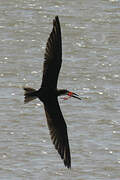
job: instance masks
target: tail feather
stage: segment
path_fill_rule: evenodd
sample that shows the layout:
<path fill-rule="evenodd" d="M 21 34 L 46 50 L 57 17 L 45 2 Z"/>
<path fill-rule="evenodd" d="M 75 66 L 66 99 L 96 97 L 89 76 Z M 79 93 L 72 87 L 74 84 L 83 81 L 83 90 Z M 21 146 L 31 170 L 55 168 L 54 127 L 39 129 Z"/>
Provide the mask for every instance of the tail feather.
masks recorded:
<path fill-rule="evenodd" d="M 27 87 L 23 87 L 24 91 L 25 91 L 24 94 L 24 103 L 27 103 L 37 98 L 37 96 L 35 94 L 36 90 L 32 88 Z"/>

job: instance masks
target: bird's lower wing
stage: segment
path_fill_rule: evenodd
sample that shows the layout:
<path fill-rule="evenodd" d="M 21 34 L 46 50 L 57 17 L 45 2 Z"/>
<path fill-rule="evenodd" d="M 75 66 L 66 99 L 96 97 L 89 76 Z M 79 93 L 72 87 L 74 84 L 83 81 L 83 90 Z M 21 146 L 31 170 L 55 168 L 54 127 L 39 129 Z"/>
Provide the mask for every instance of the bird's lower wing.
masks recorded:
<path fill-rule="evenodd" d="M 51 138 L 56 149 L 60 155 L 64 162 L 64 165 L 68 167 L 66 168 L 70 168 L 71 166 L 71 160 L 69 144 L 68 138 L 67 131 L 66 123 L 65 122 L 61 111 L 60 108 L 59 104 L 57 100 L 55 100 L 50 103 L 44 104 L 45 111 L 47 119 L 48 126 L 50 131 Z"/>

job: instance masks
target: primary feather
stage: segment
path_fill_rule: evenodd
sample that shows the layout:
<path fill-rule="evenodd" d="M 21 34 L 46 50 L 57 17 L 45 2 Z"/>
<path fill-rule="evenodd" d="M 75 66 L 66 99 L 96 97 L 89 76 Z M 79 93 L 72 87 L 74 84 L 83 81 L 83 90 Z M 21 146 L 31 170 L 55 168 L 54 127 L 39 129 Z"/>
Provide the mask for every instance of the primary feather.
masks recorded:
<path fill-rule="evenodd" d="M 47 43 L 44 57 L 45 59 L 43 67 L 43 74 L 41 87 L 48 88 L 57 88 L 57 83 L 59 72 L 61 67 L 62 59 L 62 48 L 61 31 L 60 24 L 58 16 L 57 15 L 53 21 L 53 28 L 51 33 L 48 39 Z"/>

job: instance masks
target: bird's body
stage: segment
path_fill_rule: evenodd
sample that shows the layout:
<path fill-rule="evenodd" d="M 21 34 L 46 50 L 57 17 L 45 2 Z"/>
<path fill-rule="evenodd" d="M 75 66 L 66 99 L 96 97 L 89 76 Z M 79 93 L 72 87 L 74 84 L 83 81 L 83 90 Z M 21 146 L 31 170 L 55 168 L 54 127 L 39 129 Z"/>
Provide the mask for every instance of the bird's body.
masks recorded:
<path fill-rule="evenodd" d="M 39 100 L 43 102 L 48 126 L 50 132 L 51 138 L 56 149 L 60 155 L 63 160 L 65 165 L 69 168 L 71 167 L 71 160 L 69 144 L 67 132 L 67 127 L 62 113 L 58 102 L 58 96 L 65 95 L 79 99 L 78 95 L 65 89 L 57 89 L 57 85 L 58 77 L 60 70 L 62 62 L 62 45 L 61 30 L 58 16 L 57 15 L 53 21 L 53 28 L 47 42 L 45 54 L 45 59 L 43 69 L 43 73 L 42 82 L 41 86 L 39 90 L 34 90 L 36 89 L 26 87 L 24 88 L 25 92 L 25 98 L 24 102 L 27 103 L 32 100 L 38 98 L 39 98 Z"/>

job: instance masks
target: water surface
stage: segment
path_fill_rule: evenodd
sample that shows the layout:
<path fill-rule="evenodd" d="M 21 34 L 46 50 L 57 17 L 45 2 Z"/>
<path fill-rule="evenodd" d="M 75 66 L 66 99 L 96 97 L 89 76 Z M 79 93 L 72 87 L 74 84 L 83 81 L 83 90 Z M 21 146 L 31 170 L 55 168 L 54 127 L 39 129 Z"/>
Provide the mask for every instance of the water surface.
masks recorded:
<path fill-rule="evenodd" d="M 71 180 L 75 179 L 78 180 L 118 180 L 120 176 L 120 94 L 120 4 L 120 0 L 113 0 L 91 1 L 87 0 L 83 1 L 79 0 L 73 1 L 52 1 L 46 0 L 42 1 L 38 0 L 11 0 L 0 1 L 0 96 L 0 179 L 11 180 L 41 179 L 62 180 L 66 179 Z M 72 158 L 72 169 L 68 170 L 64 167 L 63 163 L 58 155 L 51 142 L 44 112 L 43 105 L 37 100 L 24 105 L 23 92 L 22 87 L 27 86 L 39 88 L 41 83 L 44 52 L 47 39 L 52 28 L 52 19 L 57 15 L 59 15 L 62 30 L 63 46 L 63 64 L 59 79 L 58 87 L 67 88 L 81 95 L 82 102 L 72 98 L 67 101 L 59 100 L 61 108 L 67 124 Z"/>

